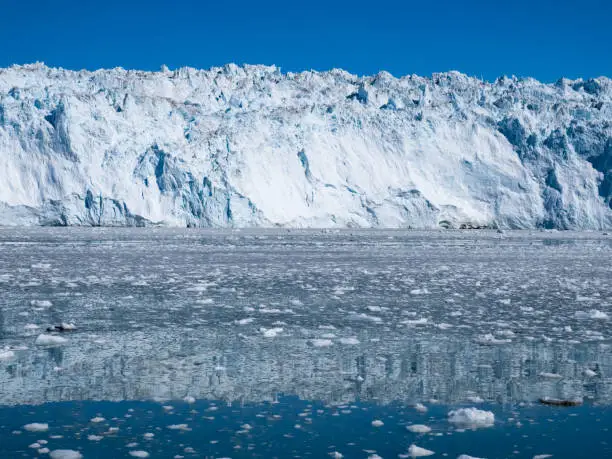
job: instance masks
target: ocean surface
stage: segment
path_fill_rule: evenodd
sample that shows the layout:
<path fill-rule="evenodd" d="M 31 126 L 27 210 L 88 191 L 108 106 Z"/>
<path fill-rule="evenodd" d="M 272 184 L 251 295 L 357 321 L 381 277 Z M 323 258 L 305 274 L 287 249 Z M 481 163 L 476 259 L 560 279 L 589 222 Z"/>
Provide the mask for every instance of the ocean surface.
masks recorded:
<path fill-rule="evenodd" d="M 0 228 L 0 457 L 103 458 L 248 458 L 380 458 L 415 457 L 542 458 L 612 457 L 612 236 L 601 232 L 543 232 L 350 230 L 212 230 L 158 229 Z"/>

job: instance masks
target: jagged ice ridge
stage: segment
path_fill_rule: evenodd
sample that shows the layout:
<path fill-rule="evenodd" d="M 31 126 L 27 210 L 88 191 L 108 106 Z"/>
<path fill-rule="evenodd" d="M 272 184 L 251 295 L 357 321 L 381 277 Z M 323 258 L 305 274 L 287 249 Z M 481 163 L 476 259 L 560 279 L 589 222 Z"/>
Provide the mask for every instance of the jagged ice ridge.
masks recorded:
<path fill-rule="evenodd" d="M 148 72 L 119 69 L 74 72 L 38 64 L 0 68 L 0 225 L 148 225 L 238 227 L 257 226 L 314 227 L 471 227 L 593 229 L 612 228 L 612 80 L 603 77 L 586 81 L 562 79 L 551 85 L 534 80 L 503 77 L 491 84 L 456 72 L 396 78 L 385 72 L 361 78 L 343 71 L 283 73 L 276 67 L 228 65 L 208 70 L 186 68 Z"/>

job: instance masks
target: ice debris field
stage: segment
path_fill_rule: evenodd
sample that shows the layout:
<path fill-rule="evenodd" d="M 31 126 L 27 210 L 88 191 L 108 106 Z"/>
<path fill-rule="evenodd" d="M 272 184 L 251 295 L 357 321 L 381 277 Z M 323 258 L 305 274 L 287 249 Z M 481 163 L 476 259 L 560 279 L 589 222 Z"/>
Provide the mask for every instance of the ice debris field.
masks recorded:
<path fill-rule="evenodd" d="M 612 424 L 612 357 L 610 325 L 612 310 L 612 237 L 604 233 L 460 231 L 338 230 L 226 230 L 30 228 L 20 229 L 0 228 L 0 455 L 7 457 L 95 458 L 118 457 L 289 457 L 375 458 L 440 456 L 468 458 L 581 457 L 585 441 L 594 457 L 610 456 L 609 429 Z"/>
<path fill-rule="evenodd" d="M 359 77 L 342 71 L 283 73 L 277 67 L 228 65 L 207 70 L 187 68 L 150 72 L 116 69 L 77 72 L 48 67 L 41 63 L 0 69 L 0 171 L 11 180 L 0 180 L 0 225 L 206 226 L 211 227 L 355 227 L 450 228 L 471 227 L 593 229 L 612 228 L 612 83 L 610 79 L 566 80 L 546 85 L 530 78 L 502 78 L 490 83 L 455 72 L 435 74 L 428 78 L 413 75 L 396 78 L 388 73 Z"/>

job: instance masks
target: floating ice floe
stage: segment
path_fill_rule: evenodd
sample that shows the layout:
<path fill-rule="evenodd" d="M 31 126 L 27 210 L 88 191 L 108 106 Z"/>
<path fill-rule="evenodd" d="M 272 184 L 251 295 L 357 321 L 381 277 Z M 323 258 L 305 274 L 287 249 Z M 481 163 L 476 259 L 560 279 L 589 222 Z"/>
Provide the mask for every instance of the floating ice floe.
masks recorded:
<path fill-rule="evenodd" d="M 187 424 L 175 424 L 167 426 L 168 429 L 173 430 L 189 431 L 192 429 L 190 428 L 189 428 Z"/>
<path fill-rule="evenodd" d="M 315 347 L 328 347 L 332 345 L 333 341 L 329 339 L 314 339 L 310 340 L 311 344 Z"/>
<path fill-rule="evenodd" d="M 98 416 L 91 419 L 90 418 L 90 422 L 95 423 L 100 423 L 105 421 L 105 418 Z"/>
<path fill-rule="evenodd" d="M 195 403 L 196 399 L 194 397 L 190 396 L 187 396 L 183 399 L 186 403 L 191 404 Z"/>
<path fill-rule="evenodd" d="M 552 457 L 554 457 L 550 454 L 541 454 L 533 456 L 533 459 L 546 459 Z"/>
<path fill-rule="evenodd" d="M 380 427 L 384 425 L 383 421 L 379 420 L 375 420 L 371 422 L 371 425 L 374 427 Z"/>
<path fill-rule="evenodd" d="M 149 453 L 145 451 L 141 450 L 135 450 L 129 452 L 130 456 L 138 458 L 147 458 L 149 457 Z"/>
<path fill-rule="evenodd" d="M 251 323 L 256 319 L 252 318 L 245 318 L 236 320 L 235 319 L 235 323 L 238 325 L 246 325 Z"/>
<path fill-rule="evenodd" d="M 40 262 L 38 263 L 32 264 L 31 267 L 33 269 L 40 269 L 45 270 L 50 268 L 52 264 L 48 263 L 44 263 Z"/>
<path fill-rule="evenodd" d="M 428 319 L 426 318 L 418 318 L 420 319 L 409 320 L 405 320 L 401 322 L 402 324 L 411 325 L 424 325 L 428 323 Z"/>
<path fill-rule="evenodd" d="M 4 361 L 12 359 L 15 355 L 13 351 L 8 349 L 3 349 L 5 350 L 0 350 L 0 361 Z"/>
<path fill-rule="evenodd" d="M 39 346 L 56 346 L 63 345 L 69 341 L 65 338 L 58 336 L 45 334 L 41 334 L 35 339 L 35 344 Z"/>
<path fill-rule="evenodd" d="M 59 450 L 54 450 L 49 453 L 51 459 L 82 459 L 83 455 L 79 452 L 74 450 L 64 449 L 57 449 Z"/>
<path fill-rule="evenodd" d="M 88 440 L 93 441 L 100 441 L 104 438 L 103 436 L 95 435 L 91 434 L 93 435 L 88 435 Z"/>
<path fill-rule="evenodd" d="M 355 337 L 348 337 L 346 338 L 340 338 L 339 341 L 341 344 L 348 345 L 356 345 L 360 344 L 360 341 Z"/>
<path fill-rule="evenodd" d="M 262 331 L 263 336 L 269 338 L 273 338 L 283 332 L 283 328 L 277 327 L 268 329 L 264 328 L 260 328 L 261 333 Z"/>
<path fill-rule="evenodd" d="M 597 373 L 596 372 L 588 368 L 583 371 L 584 375 L 588 377 L 593 377 L 597 375 Z"/>
<path fill-rule="evenodd" d="M 428 408 L 424 405 L 420 403 L 416 403 L 414 406 L 415 409 L 419 412 L 424 413 L 428 411 Z"/>
<path fill-rule="evenodd" d="M 493 412 L 481 410 L 473 407 L 471 408 L 461 408 L 457 410 L 450 411 L 448 414 L 448 422 L 467 428 L 480 428 L 493 426 L 495 418 Z"/>
<path fill-rule="evenodd" d="M 430 456 L 435 454 L 433 451 L 420 447 L 414 444 L 412 444 L 408 449 L 408 456 L 413 458 L 420 457 Z"/>
<path fill-rule="evenodd" d="M 53 304 L 51 301 L 47 300 L 31 300 L 30 303 L 31 306 L 45 308 L 51 307 Z"/>
<path fill-rule="evenodd" d="M 423 434 L 431 432 L 432 429 L 428 426 L 420 424 L 415 424 L 406 426 L 407 430 L 413 433 Z"/>
<path fill-rule="evenodd" d="M 382 318 L 376 316 L 372 316 L 364 313 L 359 313 L 361 314 L 356 314 L 355 317 L 359 319 L 371 321 L 375 323 L 382 323 Z"/>
<path fill-rule="evenodd" d="M 575 312 L 575 317 L 578 319 L 585 320 L 589 319 L 594 320 L 609 320 L 609 315 L 602 311 L 596 309 L 592 309 L 586 312 L 584 311 L 579 311 Z"/>
<path fill-rule="evenodd" d="M 496 338 L 493 334 L 488 333 L 481 336 L 477 338 L 476 339 L 475 341 L 480 344 L 489 345 L 493 345 L 510 343 L 512 341 L 509 339 L 500 339 Z"/>
<path fill-rule="evenodd" d="M 26 431 L 35 432 L 42 432 L 46 431 L 50 428 L 49 427 L 48 423 L 30 423 L 23 426 L 23 427 Z"/>
<path fill-rule="evenodd" d="M 482 459 L 484 458 L 480 458 L 471 456 L 465 454 L 462 454 L 456 458 L 459 459 Z"/>

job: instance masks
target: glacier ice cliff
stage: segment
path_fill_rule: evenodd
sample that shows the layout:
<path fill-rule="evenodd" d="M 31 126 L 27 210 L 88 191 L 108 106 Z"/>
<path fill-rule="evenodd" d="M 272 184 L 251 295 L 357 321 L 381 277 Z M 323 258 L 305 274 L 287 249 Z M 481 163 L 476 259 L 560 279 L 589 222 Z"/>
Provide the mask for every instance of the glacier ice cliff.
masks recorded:
<path fill-rule="evenodd" d="M 604 77 L 584 81 L 563 79 L 548 85 L 529 78 L 500 78 L 492 84 L 454 72 L 396 78 L 385 72 L 361 78 L 342 71 L 281 73 L 277 67 L 228 65 L 207 70 L 187 68 L 149 72 L 118 69 L 76 72 L 36 64 L 0 69 L 0 225 L 149 225 L 235 227 L 260 226 L 313 227 L 470 227 L 596 229 L 612 227 L 612 80 Z"/>

